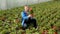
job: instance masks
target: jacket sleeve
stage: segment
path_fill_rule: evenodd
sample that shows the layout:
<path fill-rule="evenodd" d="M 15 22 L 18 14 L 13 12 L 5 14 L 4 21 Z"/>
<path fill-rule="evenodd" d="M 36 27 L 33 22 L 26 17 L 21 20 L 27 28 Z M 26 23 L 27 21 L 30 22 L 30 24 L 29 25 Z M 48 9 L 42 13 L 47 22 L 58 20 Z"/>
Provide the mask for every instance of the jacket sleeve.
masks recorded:
<path fill-rule="evenodd" d="M 23 11 L 21 14 L 21 15 L 23 19 L 28 19 L 30 17 L 26 16 L 26 15 Z"/>

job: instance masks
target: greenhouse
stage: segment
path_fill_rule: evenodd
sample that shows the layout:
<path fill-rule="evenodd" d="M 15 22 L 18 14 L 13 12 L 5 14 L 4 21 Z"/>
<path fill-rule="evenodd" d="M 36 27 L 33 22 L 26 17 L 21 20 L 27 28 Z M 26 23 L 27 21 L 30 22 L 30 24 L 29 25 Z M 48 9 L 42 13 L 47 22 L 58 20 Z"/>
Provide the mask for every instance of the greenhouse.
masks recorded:
<path fill-rule="evenodd" d="M 0 34 L 60 34 L 60 0 L 0 0 Z"/>

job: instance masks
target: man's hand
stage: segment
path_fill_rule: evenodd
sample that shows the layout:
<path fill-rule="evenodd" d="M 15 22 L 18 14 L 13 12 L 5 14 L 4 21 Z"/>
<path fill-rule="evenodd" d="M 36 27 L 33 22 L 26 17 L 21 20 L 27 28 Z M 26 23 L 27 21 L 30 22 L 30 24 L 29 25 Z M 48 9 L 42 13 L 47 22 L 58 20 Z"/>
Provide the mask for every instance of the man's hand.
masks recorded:
<path fill-rule="evenodd" d="M 34 18 L 33 15 L 29 14 L 31 15 L 27 15 L 29 16 L 27 17 Z"/>
<path fill-rule="evenodd" d="M 28 17 L 33 17 L 30 15 L 28 15 Z"/>

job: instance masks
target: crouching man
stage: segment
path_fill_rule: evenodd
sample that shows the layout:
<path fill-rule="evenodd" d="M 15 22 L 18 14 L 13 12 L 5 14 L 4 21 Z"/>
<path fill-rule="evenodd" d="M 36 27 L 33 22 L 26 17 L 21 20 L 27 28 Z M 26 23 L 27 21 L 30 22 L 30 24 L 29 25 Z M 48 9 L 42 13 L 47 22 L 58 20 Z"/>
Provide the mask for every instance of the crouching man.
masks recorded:
<path fill-rule="evenodd" d="M 24 11 L 21 12 L 22 20 L 22 25 L 23 29 L 24 29 L 28 28 L 32 23 L 33 25 L 33 27 L 37 28 L 36 19 L 33 18 L 29 13 L 29 8 L 26 4 L 24 7 Z"/>

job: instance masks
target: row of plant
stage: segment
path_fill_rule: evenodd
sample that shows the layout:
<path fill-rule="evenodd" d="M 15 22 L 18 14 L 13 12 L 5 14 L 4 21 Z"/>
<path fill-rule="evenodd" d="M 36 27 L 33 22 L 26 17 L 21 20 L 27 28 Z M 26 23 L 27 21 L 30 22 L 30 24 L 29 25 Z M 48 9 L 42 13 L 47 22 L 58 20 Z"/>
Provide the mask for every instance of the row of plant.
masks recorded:
<path fill-rule="evenodd" d="M 21 12 L 25 9 L 22 7 L 18 7 L 10 9 L 4 10 L 0 10 L 0 34 L 60 34 L 59 31 L 60 33 L 60 4 L 59 6 L 60 2 L 60 1 L 56 2 L 58 1 L 53 1 L 49 2 L 46 2 L 32 5 L 28 5 L 33 8 L 35 18 L 36 18 L 38 26 L 38 29 L 37 30 L 33 27 L 32 26 L 24 31 L 23 29 L 22 31 L 21 24 Z"/>

